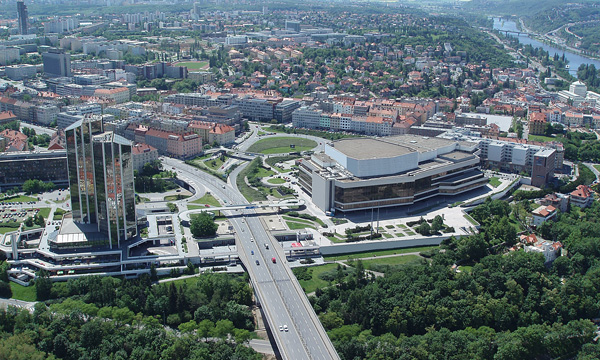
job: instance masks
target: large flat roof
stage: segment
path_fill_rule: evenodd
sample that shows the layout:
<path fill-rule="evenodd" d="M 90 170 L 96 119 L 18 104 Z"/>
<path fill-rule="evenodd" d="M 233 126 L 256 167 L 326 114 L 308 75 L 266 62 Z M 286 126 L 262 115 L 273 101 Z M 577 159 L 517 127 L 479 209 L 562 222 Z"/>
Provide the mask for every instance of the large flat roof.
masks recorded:
<path fill-rule="evenodd" d="M 351 158 L 362 160 L 400 156 L 414 152 L 416 151 L 409 147 L 374 138 L 352 138 L 348 139 L 343 139 L 335 141 L 330 145 Z"/>
<path fill-rule="evenodd" d="M 453 143 L 457 143 L 457 141 L 451 140 L 435 137 L 431 137 L 415 135 L 403 135 L 386 137 L 386 141 L 397 144 L 407 146 L 419 152 L 426 152 L 446 146 L 447 146 Z"/>
<path fill-rule="evenodd" d="M 383 138 L 355 138 L 343 139 L 332 142 L 331 146 L 348 156 L 352 158 L 362 160 L 391 157 L 399 156 L 415 152 L 423 153 L 438 149 L 455 143 L 459 143 L 459 141 L 435 137 L 430 137 L 414 135 L 400 135 L 398 136 L 391 136 Z"/>

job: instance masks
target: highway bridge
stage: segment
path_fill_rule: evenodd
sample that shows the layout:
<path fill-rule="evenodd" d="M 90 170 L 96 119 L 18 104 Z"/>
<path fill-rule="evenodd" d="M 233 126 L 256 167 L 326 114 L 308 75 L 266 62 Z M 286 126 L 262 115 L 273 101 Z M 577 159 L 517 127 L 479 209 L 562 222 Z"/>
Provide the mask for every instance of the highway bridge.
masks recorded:
<path fill-rule="evenodd" d="M 273 208 L 292 207 L 301 206 L 305 205 L 305 201 L 301 199 L 298 200 L 294 199 L 286 200 L 274 203 L 252 204 L 247 204 L 249 203 L 234 205 L 229 205 L 221 207 L 208 207 L 201 209 L 194 209 L 181 212 L 178 215 L 182 221 L 190 221 L 190 215 L 196 213 L 219 211 L 237 210 L 237 211 L 254 209 L 261 208 Z"/>
<path fill-rule="evenodd" d="M 337 352 L 298 282 L 287 263 L 281 247 L 274 237 L 267 231 L 265 225 L 255 210 L 258 206 L 251 204 L 240 194 L 235 185 L 228 185 L 212 176 L 198 171 L 191 166 L 174 159 L 168 159 L 167 164 L 176 168 L 180 172 L 199 181 L 211 191 L 211 193 L 233 205 L 221 208 L 222 213 L 228 217 L 237 234 L 236 247 L 240 258 L 250 276 L 252 285 L 281 358 L 292 360 L 312 359 L 317 360 L 339 359 Z M 216 210 L 220 208 L 205 208 L 180 214 L 181 219 L 189 219 L 189 215 L 197 211 Z M 286 201 L 275 204 L 279 206 L 297 206 L 304 203 Z M 230 175 L 230 179 L 234 179 L 245 166 L 239 166 Z M 274 204 L 264 204 L 265 207 L 273 207 Z"/>

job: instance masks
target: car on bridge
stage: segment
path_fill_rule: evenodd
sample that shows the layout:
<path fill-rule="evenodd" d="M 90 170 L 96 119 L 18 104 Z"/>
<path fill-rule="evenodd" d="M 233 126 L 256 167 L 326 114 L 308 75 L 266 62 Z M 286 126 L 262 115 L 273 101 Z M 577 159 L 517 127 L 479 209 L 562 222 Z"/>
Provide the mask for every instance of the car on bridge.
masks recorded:
<path fill-rule="evenodd" d="M 272 257 L 272 263 L 276 264 L 274 263 L 276 263 L 276 258 L 274 257 Z"/>
<path fill-rule="evenodd" d="M 259 262 L 259 260 L 256 260 L 255 262 L 257 266 L 260 265 Z"/>

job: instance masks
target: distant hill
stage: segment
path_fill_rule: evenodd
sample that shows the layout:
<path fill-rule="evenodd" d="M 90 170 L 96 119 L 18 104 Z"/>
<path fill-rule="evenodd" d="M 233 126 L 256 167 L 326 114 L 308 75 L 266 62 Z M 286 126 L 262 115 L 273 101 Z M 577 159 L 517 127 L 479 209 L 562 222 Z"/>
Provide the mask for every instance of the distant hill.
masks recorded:
<path fill-rule="evenodd" d="M 464 8 L 468 10 L 473 10 L 482 11 L 489 14 L 502 15 L 531 16 L 550 9 L 564 6 L 566 2 L 565 0 L 472 0 L 472 1 L 464 3 Z M 579 0 L 578 3 L 596 4 L 600 4 L 600 0 Z"/>

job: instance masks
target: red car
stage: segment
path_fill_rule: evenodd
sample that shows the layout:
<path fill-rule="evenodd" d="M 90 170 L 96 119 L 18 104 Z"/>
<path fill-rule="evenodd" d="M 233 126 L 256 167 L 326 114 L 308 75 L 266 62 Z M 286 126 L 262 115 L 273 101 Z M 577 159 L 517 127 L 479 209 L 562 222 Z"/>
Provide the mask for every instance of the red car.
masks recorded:
<path fill-rule="evenodd" d="M 272 259 L 273 264 L 274 263 L 276 263 L 276 259 L 274 256 Z"/>

